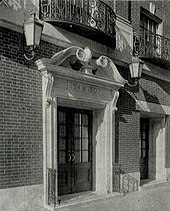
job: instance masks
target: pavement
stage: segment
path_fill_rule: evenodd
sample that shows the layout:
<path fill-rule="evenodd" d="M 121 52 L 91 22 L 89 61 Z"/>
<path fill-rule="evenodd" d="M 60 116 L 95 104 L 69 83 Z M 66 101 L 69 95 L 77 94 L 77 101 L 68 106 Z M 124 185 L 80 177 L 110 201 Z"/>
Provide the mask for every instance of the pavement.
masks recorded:
<path fill-rule="evenodd" d="M 125 196 L 121 195 L 117 196 L 109 197 L 102 199 L 93 201 L 79 205 L 72 205 L 71 207 L 67 207 L 59 209 L 56 210 L 61 211 L 170 211 L 170 183 L 165 183 L 167 184 L 154 185 L 144 187 L 140 190 L 136 192 L 130 193 Z"/>
<path fill-rule="evenodd" d="M 67 203 L 63 204 L 60 208 L 55 208 L 55 211 L 170 211 L 170 183 L 166 182 L 167 183 L 156 184 L 144 186 L 139 191 L 130 193 L 125 196 L 117 193 L 109 194 L 104 198 L 99 197 L 97 198 L 93 198 L 93 200 L 89 201 L 88 200 L 79 204 L 74 203 L 74 199 L 72 205 L 68 205 Z M 36 194 L 31 197 L 31 201 L 28 200 L 29 197 L 24 197 L 25 200 L 22 200 L 22 203 L 14 199 L 12 195 L 8 201 L 3 202 L 0 196 L 0 211 L 47 211 L 47 209 L 43 208 L 42 203 L 43 205 L 43 197 L 37 199 Z M 81 196 L 80 201 L 81 203 Z"/>

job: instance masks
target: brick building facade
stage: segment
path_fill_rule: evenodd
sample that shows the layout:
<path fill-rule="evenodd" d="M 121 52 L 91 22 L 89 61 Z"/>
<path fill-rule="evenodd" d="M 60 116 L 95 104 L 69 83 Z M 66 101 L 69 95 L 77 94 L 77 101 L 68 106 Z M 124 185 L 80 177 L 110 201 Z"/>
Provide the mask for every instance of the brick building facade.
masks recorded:
<path fill-rule="evenodd" d="M 61 196 L 86 191 L 85 187 L 97 194 L 108 194 L 115 191 L 118 186 L 127 191 L 123 183 L 123 173 L 118 179 L 116 175 L 115 164 L 119 164 L 123 170 L 141 186 L 143 182 L 156 181 L 165 181 L 170 179 L 170 136 L 169 132 L 170 122 L 170 88 L 169 57 L 170 37 L 168 16 L 170 9 L 170 3 L 166 1 L 103 1 L 101 8 L 107 8 L 107 13 L 111 11 L 109 18 L 114 18 L 113 13 L 117 14 L 114 27 L 103 33 L 103 28 L 92 25 L 100 16 L 94 16 L 93 6 L 90 10 L 92 19 L 91 25 L 83 30 L 82 24 L 87 24 L 82 21 L 74 25 L 74 21 L 55 21 L 51 11 L 48 15 L 47 10 L 52 11 L 51 1 L 23 1 L 19 2 L 3 0 L 0 4 L 0 86 L 1 93 L 0 100 L 1 109 L 0 114 L 0 152 L 0 188 L 3 189 L 26 186 L 32 187 L 38 184 L 44 188 L 44 204 L 50 207 L 54 203 L 57 207 Z M 45 22 L 40 47 L 35 50 L 35 56 L 30 62 L 24 58 L 24 52 L 23 48 L 26 44 L 23 34 L 23 23 L 33 10 Z M 140 42 L 138 55 L 144 64 L 142 76 L 135 87 L 128 86 L 125 80 L 130 79 L 129 68 L 133 55 L 135 38 Z M 78 54 L 86 47 L 90 48 L 92 56 L 88 61 L 90 67 L 81 61 Z M 75 58 L 78 59 L 81 70 L 77 71 L 75 66 Z M 80 5 L 84 1 L 78 1 L 77 12 L 81 18 Z M 100 7 L 97 0 L 94 9 L 100 14 Z M 81 147 L 75 143 L 73 139 L 77 140 L 81 139 Z M 102 59 L 107 61 L 107 67 L 102 63 Z M 88 139 L 88 147 L 83 141 Z M 76 115 L 80 122 L 76 123 Z M 76 128 L 80 128 L 77 136 Z M 60 142 L 60 138 L 65 144 L 64 146 Z M 109 44 L 104 40 L 109 38 Z M 69 174 L 66 168 L 71 169 Z M 79 181 L 77 187 L 75 180 Z M 75 1 L 70 1 L 75 6 Z M 87 1 L 89 5 L 94 3 Z M 86 171 L 80 171 L 83 167 Z"/>

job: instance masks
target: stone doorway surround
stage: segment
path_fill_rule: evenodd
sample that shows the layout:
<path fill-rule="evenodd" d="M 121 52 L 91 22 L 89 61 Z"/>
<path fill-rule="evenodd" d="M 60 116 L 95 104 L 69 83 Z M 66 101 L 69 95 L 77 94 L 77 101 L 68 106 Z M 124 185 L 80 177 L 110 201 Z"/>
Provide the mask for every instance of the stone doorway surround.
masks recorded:
<path fill-rule="evenodd" d="M 105 56 L 101 56 L 97 59 L 93 59 L 90 49 L 86 47 L 84 49 L 74 46 L 56 53 L 51 59 L 41 59 L 36 62 L 38 69 L 42 75 L 43 110 L 43 144 L 44 188 L 44 203 L 45 207 L 50 208 L 59 206 L 58 189 L 58 176 L 57 171 L 58 167 L 57 154 L 57 107 L 60 106 L 72 107 L 81 109 L 90 109 L 93 113 L 92 131 L 93 143 L 93 191 L 98 194 L 105 195 L 112 192 L 112 164 L 114 161 L 114 150 L 115 134 L 114 129 L 115 125 L 114 113 L 116 110 L 116 105 L 119 95 L 118 89 L 124 86 L 127 81 L 122 78 L 112 60 Z"/>
<path fill-rule="evenodd" d="M 166 160 L 169 153 L 166 148 L 169 141 L 169 127 L 170 106 L 151 103 L 143 101 L 136 100 L 136 109 L 139 110 L 142 118 L 148 118 L 149 120 L 149 162 L 148 164 L 149 176 L 148 180 L 142 182 L 143 185 L 148 183 L 148 185 L 150 184 L 168 181 L 170 177 L 169 170 L 170 169 L 167 165 L 167 160 Z"/>
<path fill-rule="evenodd" d="M 141 180 L 141 185 L 149 185 L 164 182 L 168 179 L 167 178 L 166 172 L 167 170 L 165 166 L 165 160 L 166 154 L 165 156 L 166 142 L 166 130 L 165 132 L 166 124 L 166 119 L 164 116 L 156 117 L 156 113 L 154 118 L 153 116 L 149 118 L 149 140 L 148 145 L 149 143 L 148 160 L 148 179 Z"/>
<path fill-rule="evenodd" d="M 149 162 L 149 179 L 159 181 L 165 181 L 166 179 L 165 160 L 165 117 L 163 118 L 156 118 L 150 119 L 150 132 L 149 130 L 150 136 L 150 140 L 149 157 L 150 155 Z"/>

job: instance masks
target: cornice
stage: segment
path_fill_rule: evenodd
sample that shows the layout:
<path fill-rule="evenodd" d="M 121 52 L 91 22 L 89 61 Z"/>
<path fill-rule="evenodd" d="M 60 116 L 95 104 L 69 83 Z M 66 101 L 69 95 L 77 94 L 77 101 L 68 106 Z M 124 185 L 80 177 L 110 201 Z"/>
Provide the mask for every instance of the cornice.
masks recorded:
<path fill-rule="evenodd" d="M 57 66 L 56 68 L 53 64 L 49 64 L 47 59 L 40 59 L 42 60 L 38 60 L 36 63 L 38 67 L 39 71 L 41 71 L 44 76 L 44 73 L 51 74 L 55 79 L 55 77 L 68 79 L 80 81 L 84 81 L 89 84 L 94 85 L 92 84 L 97 84 L 98 86 L 103 87 L 107 89 L 111 89 L 114 87 L 118 88 L 123 87 L 123 84 L 116 82 L 115 82 L 98 77 L 87 74 L 86 74 L 69 69 L 69 71 L 68 72 L 68 68 Z"/>

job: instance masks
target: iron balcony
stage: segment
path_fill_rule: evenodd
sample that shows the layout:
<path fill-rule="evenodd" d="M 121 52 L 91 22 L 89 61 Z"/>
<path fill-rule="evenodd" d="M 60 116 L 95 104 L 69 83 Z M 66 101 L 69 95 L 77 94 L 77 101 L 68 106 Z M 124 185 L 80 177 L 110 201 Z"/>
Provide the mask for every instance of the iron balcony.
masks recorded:
<path fill-rule="evenodd" d="M 170 61 L 170 39 L 167 38 L 163 36 L 156 34 L 153 33 L 145 29 L 141 28 L 139 32 L 134 34 L 134 53 L 137 53 L 142 58 L 152 63 L 156 63 L 158 65 L 165 67 L 169 67 Z"/>
<path fill-rule="evenodd" d="M 116 47 L 116 39 L 115 24 L 116 16 L 114 12 L 108 5 L 103 2 L 99 0 L 40 0 L 40 19 L 70 31 L 78 34 L 79 35 L 83 36 L 114 48 Z"/>

